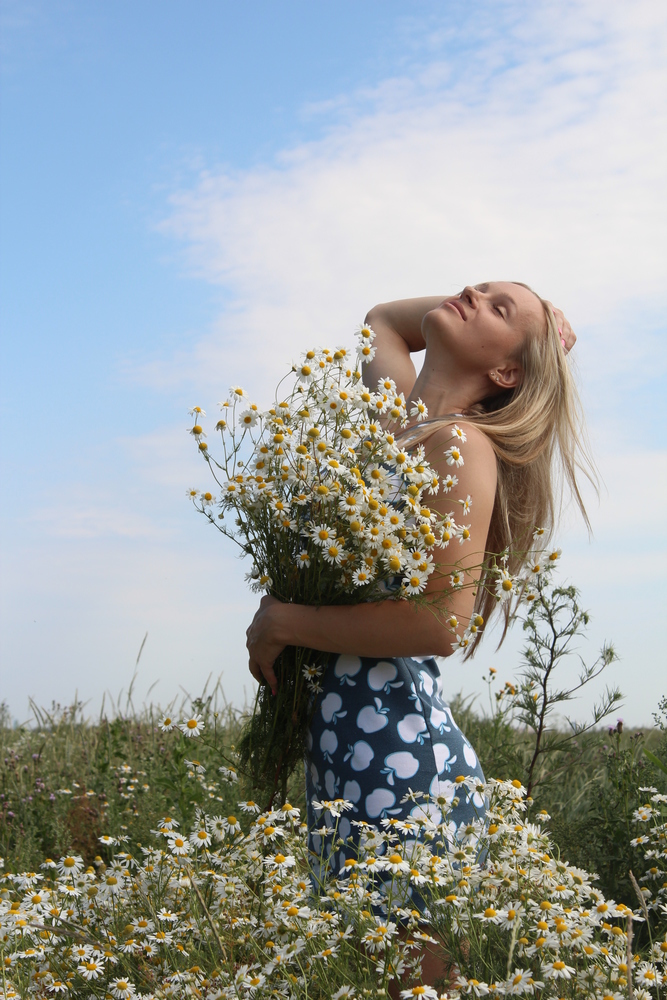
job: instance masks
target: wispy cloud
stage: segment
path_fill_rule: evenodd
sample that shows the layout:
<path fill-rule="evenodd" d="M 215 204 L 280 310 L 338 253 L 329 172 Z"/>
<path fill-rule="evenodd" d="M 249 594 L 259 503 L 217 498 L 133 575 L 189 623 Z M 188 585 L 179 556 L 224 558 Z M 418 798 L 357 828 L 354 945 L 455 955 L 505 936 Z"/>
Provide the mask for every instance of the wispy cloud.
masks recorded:
<path fill-rule="evenodd" d="M 187 246 L 188 266 L 206 280 L 226 287 L 232 305 L 190 354 L 171 365 L 172 377 L 200 380 L 203 388 L 232 373 L 266 393 L 285 359 L 312 341 L 341 340 L 374 301 L 416 293 L 448 292 L 466 282 L 494 276 L 523 278 L 566 309 L 576 327 L 590 333 L 586 361 L 594 354 L 596 372 L 616 376 L 628 362 L 627 315 L 642 315 L 632 332 L 633 370 L 650 372 L 655 364 L 649 330 L 664 311 L 664 149 L 656 139 L 664 113 L 660 96 L 667 86 L 667 71 L 660 57 L 665 25 L 649 3 L 640 4 L 637 19 L 594 3 L 571 5 L 571 22 L 559 5 L 501 7 L 508 31 L 503 35 L 487 25 L 486 35 L 471 46 L 467 25 L 433 29 L 432 57 L 369 90 L 341 97 L 309 112 L 331 122 L 320 139 L 284 150 L 272 164 L 239 173 L 203 172 L 193 188 L 173 194 L 171 215 L 162 228 Z M 165 381 L 170 365 L 143 369 L 146 380 Z M 422 33 L 422 51 L 430 49 L 428 25 Z"/>

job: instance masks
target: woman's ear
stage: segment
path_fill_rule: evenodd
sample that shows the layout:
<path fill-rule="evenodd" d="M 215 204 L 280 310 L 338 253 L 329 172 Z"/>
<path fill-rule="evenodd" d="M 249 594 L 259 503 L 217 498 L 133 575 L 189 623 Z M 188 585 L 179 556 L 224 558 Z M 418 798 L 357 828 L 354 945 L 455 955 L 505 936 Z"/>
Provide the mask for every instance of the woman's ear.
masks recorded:
<path fill-rule="evenodd" d="M 504 390 L 511 389 L 518 385 L 520 377 L 520 368 L 516 365 L 510 364 L 501 368 L 496 368 L 489 372 L 488 375 L 492 383 L 497 387 Z"/>

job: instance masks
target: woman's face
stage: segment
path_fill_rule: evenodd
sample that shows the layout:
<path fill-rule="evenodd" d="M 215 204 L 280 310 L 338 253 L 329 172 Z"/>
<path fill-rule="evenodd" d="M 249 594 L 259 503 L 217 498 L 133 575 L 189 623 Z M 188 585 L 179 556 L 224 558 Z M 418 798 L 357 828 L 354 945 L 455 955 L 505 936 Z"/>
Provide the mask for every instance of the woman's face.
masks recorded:
<path fill-rule="evenodd" d="M 501 370 L 514 364 L 529 328 L 545 328 L 543 307 L 537 296 L 527 288 L 510 282 L 498 281 L 466 287 L 459 295 L 448 297 L 435 309 L 425 315 L 421 326 L 429 354 L 446 354 L 448 363 L 467 371 L 483 373 L 493 369 Z"/>

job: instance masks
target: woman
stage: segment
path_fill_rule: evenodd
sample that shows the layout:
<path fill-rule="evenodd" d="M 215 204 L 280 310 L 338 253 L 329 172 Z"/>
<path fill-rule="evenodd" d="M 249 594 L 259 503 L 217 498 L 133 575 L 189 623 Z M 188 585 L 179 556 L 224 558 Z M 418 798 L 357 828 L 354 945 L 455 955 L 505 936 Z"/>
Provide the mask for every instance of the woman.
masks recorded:
<path fill-rule="evenodd" d="M 391 376 L 408 401 L 420 399 L 428 408 L 429 422 L 407 432 L 411 445 L 420 440 L 442 478 L 452 471 L 444 461 L 455 424 L 466 434 L 464 466 L 456 470 L 458 484 L 448 494 L 435 497 L 428 505 L 444 515 L 458 509 L 456 502 L 474 498 L 466 518 L 473 544 L 436 550 L 439 573 L 432 575 L 426 593 L 464 624 L 475 611 L 487 619 L 497 603 L 480 567 L 488 553 L 512 549 L 509 570 L 516 573 L 531 546 L 535 526 L 552 527 L 555 508 L 554 457 L 559 454 L 562 473 L 583 510 L 574 475 L 580 439 L 576 396 L 565 359 L 576 338 L 564 316 L 526 286 L 511 282 L 493 282 L 465 288 L 458 296 L 409 299 L 376 306 L 366 316 L 376 335 L 376 355 L 363 373 L 366 384 L 373 387 L 380 377 Z M 307 647 L 332 653 L 313 720 L 308 799 L 344 797 L 354 802 L 353 818 L 377 824 L 386 816 L 406 817 L 419 806 L 401 800 L 408 788 L 454 797 L 457 776 L 483 774 L 474 752 L 462 735 L 437 691 L 439 671 L 433 656 L 449 657 L 453 651 L 452 634 L 427 605 L 395 600 L 341 607 L 315 607 L 286 604 L 265 596 L 246 635 L 252 675 L 276 689 L 273 661 L 287 644 Z M 484 811 L 482 799 L 460 793 L 450 819 L 458 826 Z M 311 833 L 311 847 L 337 871 L 345 860 L 345 851 L 333 850 Z M 465 588 L 442 595 L 455 564 L 470 570 Z M 418 378 L 410 354 L 425 349 L 425 360 Z M 345 816 L 338 826 L 343 838 L 355 831 Z M 309 829 L 318 824 L 309 806 Z"/>

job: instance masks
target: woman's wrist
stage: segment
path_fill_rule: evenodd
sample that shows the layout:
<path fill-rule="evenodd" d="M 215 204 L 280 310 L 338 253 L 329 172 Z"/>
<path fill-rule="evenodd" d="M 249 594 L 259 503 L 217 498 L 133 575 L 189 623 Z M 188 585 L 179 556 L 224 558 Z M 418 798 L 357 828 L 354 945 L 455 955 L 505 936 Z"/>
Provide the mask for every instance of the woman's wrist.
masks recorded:
<path fill-rule="evenodd" d="M 299 620 L 303 612 L 308 610 L 307 606 L 284 602 L 286 603 L 277 603 L 271 607 L 271 639 L 277 643 L 281 643 L 285 646 L 290 645 L 306 645 L 301 636 L 297 635 Z"/>

